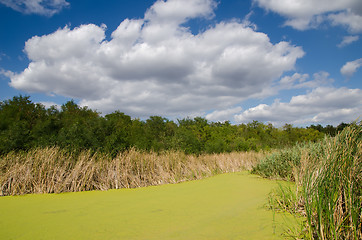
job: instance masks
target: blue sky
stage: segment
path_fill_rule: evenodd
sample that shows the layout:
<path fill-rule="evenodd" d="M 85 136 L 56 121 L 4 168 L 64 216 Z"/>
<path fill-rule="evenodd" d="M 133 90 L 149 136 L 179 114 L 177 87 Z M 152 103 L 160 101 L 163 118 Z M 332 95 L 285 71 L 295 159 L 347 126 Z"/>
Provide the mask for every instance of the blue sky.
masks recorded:
<path fill-rule="evenodd" d="M 337 124 L 356 120 L 362 114 L 362 2 L 358 0 L 326 0 L 320 1 L 306 0 L 302 2 L 295 0 L 233 0 L 170 0 L 166 1 L 116 0 L 0 0 L 0 101 L 20 94 L 29 95 L 34 102 L 40 102 L 47 106 L 54 104 L 60 105 L 71 99 L 83 106 L 88 106 L 104 114 L 119 110 L 133 117 L 144 119 L 152 115 L 159 115 L 172 119 L 201 116 L 213 121 L 230 121 L 237 124 L 256 120 L 281 126 L 287 122 L 300 127 L 315 124 Z"/>

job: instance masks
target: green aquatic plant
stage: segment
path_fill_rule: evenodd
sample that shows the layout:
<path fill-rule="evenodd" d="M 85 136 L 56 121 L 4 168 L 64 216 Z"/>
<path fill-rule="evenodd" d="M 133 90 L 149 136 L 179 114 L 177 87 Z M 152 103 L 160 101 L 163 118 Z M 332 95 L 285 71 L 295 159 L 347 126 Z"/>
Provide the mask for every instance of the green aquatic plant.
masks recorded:
<path fill-rule="evenodd" d="M 253 173 L 269 178 L 276 178 L 286 180 L 294 180 L 293 169 L 294 166 L 299 166 L 300 162 L 301 153 L 300 146 L 298 145 L 291 148 L 283 149 L 279 151 L 274 152 L 264 158 L 252 169 L 252 173 Z"/>
<path fill-rule="evenodd" d="M 312 239 L 362 239 L 362 129 L 360 125 L 354 124 L 344 130 L 334 138 L 331 138 L 327 144 L 324 156 L 317 161 L 309 161 L 314 163 L 307 166 L 305 171 L 301 178 L 301 196 L 303 200 L 305 212 L 307 217 L 308 237 Z"/>
<path fill-rule="evenodd" d="M 261 162 L 263 169 L 258 164 L 254 169 L 255 172 L 266 169 L 268 169 L 267 174 L 263 173 L 260 175 L 271 177 L 281 177 L 280 172 L 276 166 L 288 166 L 288 176 L 294 176 L 295 184 L 294 190 L 286 185 L 280 185 L 278 189 L 273 192 L 269 202 L 273 209 L 281 209 L 296 214 L 305 216 L 304 230 L 301 233 L 304 239 L 331 239 L 336 240 L 343 239 L 348 239 L 353 240 L 362 239 L 362 128 L 361 124 L 352 124 L 334 137 L 329 137 L 320 142 L 307 144 L 302 147 L 295 147 L 291 150 L 280 153 L 275 153 Z M 298 151 L 299 159 L 295 158 L 294 162 L 290 160 L 286 161 L 285 153 L 289 153 L 289 160 L 295 151 Z M 271 166 L 264 167 L 269 164 Z"/>

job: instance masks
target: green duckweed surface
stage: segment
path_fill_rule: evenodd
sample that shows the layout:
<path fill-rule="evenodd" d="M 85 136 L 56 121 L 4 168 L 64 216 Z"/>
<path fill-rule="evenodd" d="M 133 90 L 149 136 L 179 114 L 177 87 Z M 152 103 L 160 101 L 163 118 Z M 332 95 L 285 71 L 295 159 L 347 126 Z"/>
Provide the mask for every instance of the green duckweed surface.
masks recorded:
<path fill-rule="evenodd" d="M 220 175 L 202 180 L 181 183 L 135 189 L 127 189 L 56 194 L 44 194 L 4 197 L 0 197 L 0 239 L 30 239 L 34 240 L 49 239 L 105 239 L 109 240 L 130 239 L 195 239 L 199 240 L 206 239 L 281 239 L 281 234 L 287 227 L 298 226 L 294 217 L 284 214 L 275 214 L 264 207 L 267 201 L 267 197 L 272 188 L 276 187 L 277 182 L 263 179 L 245 172 Z"/>

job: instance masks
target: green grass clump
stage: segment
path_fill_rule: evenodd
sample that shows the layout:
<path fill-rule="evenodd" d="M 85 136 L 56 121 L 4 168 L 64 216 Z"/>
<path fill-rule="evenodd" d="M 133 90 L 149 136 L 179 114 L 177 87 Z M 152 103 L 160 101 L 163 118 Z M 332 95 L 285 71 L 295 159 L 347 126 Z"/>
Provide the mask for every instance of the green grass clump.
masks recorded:
<path fill-rule="evenodd" d="M 281 151 L 276 151 L 267 156 L 263 159 L 252 169 L 252 173 L 260 175 L 267 178 L 273 178 L 291 181 L 295 181 L 297 176 L 295 171 L 301 167 L 301 162 L 302 156 L 307 156 L 311 159 L 319 158 L 324 150 L 325 142 L 329 138 L 325 138 L 323 141 L 315 143 L 310 142 L 308 143 L 298 144 L 293 147 L 280 150 Z"/>
<path fill-rule="evenodd" d="M 294 180 L 293 171 L 293 166 L 300 166 L 301 151 L 300 146 L 295 146 L 295 147 L 278 151 L 271 154 L 267 156 L 263 159 L 253 168 L 252 173 L 260 175 L 264 177 L 271 178 L 275 178 L 289 180 Z"/>
<path fill-rule="evenodd" d="M 324 154 L 317 163 L 311 160 L 300 173 L 301 197 L 304 203 L 304 208 L 307 219 L 308 238 L 313 239 L 362 239 L 362 126 L 354 124 L 347 128 L 334 138 L 331 138 L 326 147 Z"/>
<path fill-rule="evenodd" d="M 303 239 L 362 239 L 362 128 L 361 124 L 352 124 L 334 137 L 329 137 L 317 143 L 310 143 L 302 145 L 298 145 L 290 149 L 283 150 L 279 152 L 275 152 L 267 157 L 254 167 L 253 172 L 269 178 L 278 178 L 295 181 L 295 190 L 286 185 L 281 186 L 273 192 L 270 202 L 273 209 L 281 209 L 294 213 L 302 214 L 306 219 L 304 232 L 302 234 Z"/>

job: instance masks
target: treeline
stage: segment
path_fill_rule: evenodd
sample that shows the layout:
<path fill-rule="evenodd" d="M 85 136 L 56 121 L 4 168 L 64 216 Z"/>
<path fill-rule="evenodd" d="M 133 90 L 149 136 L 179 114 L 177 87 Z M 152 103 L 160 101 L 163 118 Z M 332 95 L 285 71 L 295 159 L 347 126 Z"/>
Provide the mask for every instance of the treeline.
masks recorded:
<path fill-rule="evenodd" d="M 316 125 L 312 125 L 308 127 L 319 131 L 320 132 L 333 137 L 337 135 L 340 132 L 346 127 L 350 125 L 350 124 L 345 123 L 341 122 L 337 127 L 335 127 L 331 125 L 327 125 L 324 127 L 321 125 L 320 124 Z"/>
<path fill-rule="evenodd" d="M 233 125 L 228 122 L 210 122 L 200 117 L 180 119 L 175 122 L 159 116 L 151 116 L 147 120 L 133 119 L 129 116 L 118 111 L 103 116 L 99 113 L 86 107 L 80 107 L 73 101 L 69 101 L 58 109 L 54 106 L 47 108 L 41 104 L 32 102 L 29 96 L 19 96 L 0 102 L 0 155 L 12 151 L 25 150 L 40 147 L 56 146 L 74 151 L 91 150 L 110 153 L 113 155 L 131 148 L 149 151 L 177 150 L 192 154 L 230 152 L 234 151 L 263 150 L 294 145 L 297 142 L 316 141 L 324 137 L 324 132 L 314 126 L 307 128 L 298 128 L 288 124 L 281 128 L 276 128 L 270 124 L 266 124 L 256 121 L 247 124 Z"/>

